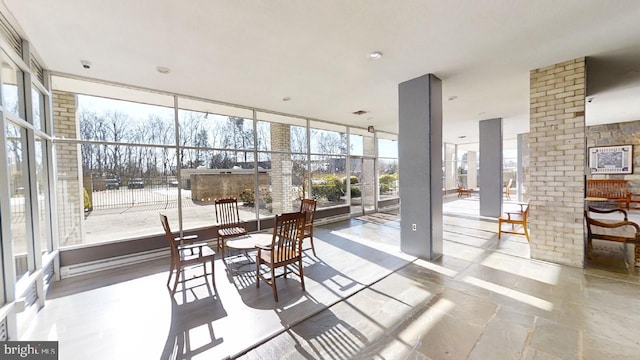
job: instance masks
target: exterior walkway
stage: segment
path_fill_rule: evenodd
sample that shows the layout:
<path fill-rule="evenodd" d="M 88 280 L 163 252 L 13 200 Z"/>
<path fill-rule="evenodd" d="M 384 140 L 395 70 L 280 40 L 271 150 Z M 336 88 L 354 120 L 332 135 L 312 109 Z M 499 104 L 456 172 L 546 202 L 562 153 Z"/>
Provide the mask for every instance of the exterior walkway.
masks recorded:
<path fill-rule="evenodd" d="M 251 359 L 405 359 L 637 359 L 640 352 L 640 323 L 637 310 L 640 306 L 640 281 L 636 270 L 624 267 L 624 257 L 611 256 L 610 262 L 584 269 L 572 268 L 528 259 L 528 244 L 523 236 L 505 235 L 499 243 L 496 232 L 497 220 L 477 216 L 477 199 L 459 199 L 444 204 L 444 256 L 436 261 L 417 260 L 399 252 L 399 221 L 394 214 L 375 214 L 316 228 L 317 258 L 306 252 L 305 269 L 307 291 L 303 293 L 295 275 L 278 282 L 280 302 L 275 304 L 269 286 L 256 287 L 253 273 L 230 276 L 221 260 L 216 261 L 216 288 L 198 282 L 170 297 L 165 287 L 168 264 L 164 261 L 154 261 L 134 266 L 64 280 L 51 286 L 50 299 L 20 340 L 60 340 L 60 359 L 112 359 L 117 358 L 156 359 L 160 358 L 217 359 L 225 357 Z"/>

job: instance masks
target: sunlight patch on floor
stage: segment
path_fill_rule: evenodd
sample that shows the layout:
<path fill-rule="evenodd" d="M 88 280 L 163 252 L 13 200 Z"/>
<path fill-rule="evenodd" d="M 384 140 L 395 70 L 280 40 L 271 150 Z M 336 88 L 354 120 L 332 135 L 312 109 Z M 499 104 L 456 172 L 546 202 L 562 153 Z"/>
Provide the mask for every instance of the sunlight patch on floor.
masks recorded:
<path fill-rule="evenodd" d="M 554 307 L 552 303 L 534 296 L 529 295 L 516 290 L 489 282 L 470 276 L 468 276 L 463 279 L 464 282 L 493 292 L 513 299 L 546 311 L 552 311 Z"/>

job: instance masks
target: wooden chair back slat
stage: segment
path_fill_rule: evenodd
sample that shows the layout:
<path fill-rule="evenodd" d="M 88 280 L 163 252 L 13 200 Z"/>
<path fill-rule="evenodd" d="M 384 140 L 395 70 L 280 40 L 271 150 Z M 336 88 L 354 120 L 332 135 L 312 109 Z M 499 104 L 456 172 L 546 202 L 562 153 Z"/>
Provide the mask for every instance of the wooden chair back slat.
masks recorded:
<path fill-rule="evenodd" d="M 226 199 L 219 199 L 215 200 L 216 221 L 220 227 L 233 227 L 237 226 L 241 222 L 236 198 L 228 198 Z"/>
<path fill-rule="evenodd" d="M 288 261 L 301 255 L 301 247 L 304 234 L 305 214 L 297 212 L 299 213 L 289 213 L 276 216 L 276 223 L 274 227 L 272 242 L 272 254 L 274 263 L 278 263 Z"/>

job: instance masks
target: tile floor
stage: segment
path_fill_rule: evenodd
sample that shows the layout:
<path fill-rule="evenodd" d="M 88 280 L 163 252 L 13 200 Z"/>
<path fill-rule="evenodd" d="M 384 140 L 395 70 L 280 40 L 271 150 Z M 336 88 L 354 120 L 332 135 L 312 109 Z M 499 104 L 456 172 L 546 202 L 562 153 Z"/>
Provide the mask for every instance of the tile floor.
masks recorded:
<path fill-rule="evenodd" d="M 134 266 L 62 280 L 52 286 L 47 304 L 24 331 L 23 339 L 60 340 L 61 359 L 219 359 L 223 358 L 272 359 L 640 359 L 640 278 L 636 269 L 625 265 L 625 254 L 621 248 L 598 244 L 599 253 L 585 270 L 528 259 L 529 246 L 523 236 L 507 235 L 497 242 L 497 220 L 479 217 L 477 199 L 470 198 L 447 202 L 444 206 L 444 255 L 436 261 L 419 260 L 399 252 L 399 223 L 396 215 L 376 214 L 316 228 L 315 242 L 319 257 L 314 257 L 309 250 L 305 258 L 305 280 L 308 290 L 303 293 L 296 277 L 291 277 L 278 283 L 280 302 L 275 304 L 269 286 L 255 287 L 254 273 L 229 275 L 220 259 L 216 263 L 216 287 L 198 281 L 170 297 L 166 289 L 167 263 L 162 259 Z"/>

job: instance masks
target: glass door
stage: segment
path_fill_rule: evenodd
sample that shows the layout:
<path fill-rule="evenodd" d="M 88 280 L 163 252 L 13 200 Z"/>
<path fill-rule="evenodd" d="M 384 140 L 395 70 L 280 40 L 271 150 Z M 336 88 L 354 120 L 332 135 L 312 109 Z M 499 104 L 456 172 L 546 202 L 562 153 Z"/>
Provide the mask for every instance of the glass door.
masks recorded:
<path fill-rule="evenodd" d="M 350 212 L 352 216 L 358 216 L 370 213 L 375 212 L 375 172 L 374 166 L 375 162 L 373 158 L 352 157 L 350 164 L 351 171 L 350 175 L 351 189 L 351 208 Z"/>

